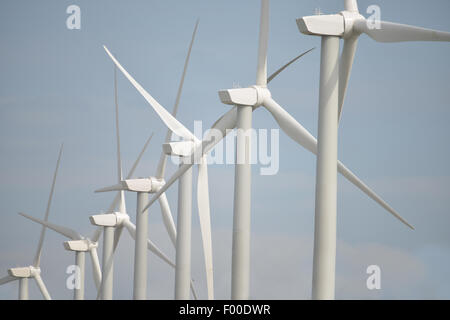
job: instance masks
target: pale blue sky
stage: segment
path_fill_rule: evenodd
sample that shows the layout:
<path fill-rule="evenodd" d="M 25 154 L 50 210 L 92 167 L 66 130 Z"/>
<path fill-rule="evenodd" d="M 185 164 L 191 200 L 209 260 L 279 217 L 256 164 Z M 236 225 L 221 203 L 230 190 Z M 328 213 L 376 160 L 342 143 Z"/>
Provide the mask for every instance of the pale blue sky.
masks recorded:
<path fill-rule="evenodd" d="M 200 22 L 180 106 L 179 119 L 191 130 L 195 120 L 203 120 L 205 129 L 231 107 L 220 104 L 217 91 L 237 83 L 245 87 L 255 81 L 260 1 L 179 1 L 9 1 L 0 3 L 0 175 L 1 179 L 0 276 L 11 266 L 30 264 L 36 248 L 40 228 L 16 214 L 19 210 L 43 218 L 59 145 L 65 143 L 50 220 L 90 234 L 93 229 L 87 217 L 106 209 L 111 199 L 110 194 L 94 194 L 93 190 L 116 182 L 113 89 L 113 65 L 101 47 L 105 44 L 130 73 L 168 110 L 172 108 L 191 34 L 197 17 Z M 337 298 L 450 298 L 450 238 L 448 230 L 450 223 L 450 154 L 449 150 L 450 88 L 450 45 L 446 43 L 417 43 L 381 44 L 361 36 L 339 131 L 339 158 L 417 228 L 411 232 L 344 179 L 339 178 L 338 219 Z M 314 205 L 315 157 L 280 132 L 280 173 L 274 176 L 258 176 L 259 167 L 255 165 L 252 193 L 252 298 L 308 298 L 310 294 Z M 317 48 L 281 74 L 270 85 L 273 97 L 316 137 L 317 127 L 320 39 L 299 34 L 295 18 L 312 14 L 318 6 L 324 14 L 343 10 L 343 1 L 285 0 L 271 2 L 268 68 L 273 71 L 296 55 L 313 47 Z M 120 74 L 119 79 L 120 122 L 124 173 L 128 170 L 149 134 L 156 133 L 135 176 L 151 175 L 155 172 L 166 130 L 163 124 L 134 88 Z M 209 169 L 217 298 L 229 298 L 229 288 L 234 166 L 214 165 Z M 370 4 L 380 5 L 383 20 L 450 31 L 450 4 L 447 0 L 415 1 L 359 0 L 361 14 Z M 54 298 L 71 298 L 72 293 L 65 288 L 65 267 L 73 262 L 72 254 L 63 250 L 61 236 L 48 231 L 44 246 L 42 264 L 43 276 Z M 133 244 L 124 236 L 124 243 L 119 246 L 116 273 L 117 298 L 131 298 Z M 149 296 L 157 298 L 173 298 L 173 272 L 150 256 Z M 162 229 L 159 207 L 153 206 L 150 218 L 152 239 L 174 258 L 173 249 Z M 365 290 L 366 266 L 379 263 L 384 276 L 380 293 Z M 193 272 L 201 297 L 205 292 L 198 231 L 193 238 L 194 252 Z M 66 9 L 72 3 L 81 7 L 81 30 L 67 30 Z M 279 127 L 267 111 L 260 109 L 254 113 L 254 127 L 270 129 Z M 17 283 L 0 287 L 0 299 L 16 298 Z M 172 211 L 176 215 L 176 188 L 175 184 L 168 193 Z M 127 207 L 134 220 L 135 195 L 127 195 Z M 89 297 L 93 297 L 92 278 L 87 274 Z M 194 215 L 194 231 L 198 229 L 198 218 Z M 177 168 L 170 164 L 167 177 Z M 33 298 L 41 296 L 32 291 Z"/>

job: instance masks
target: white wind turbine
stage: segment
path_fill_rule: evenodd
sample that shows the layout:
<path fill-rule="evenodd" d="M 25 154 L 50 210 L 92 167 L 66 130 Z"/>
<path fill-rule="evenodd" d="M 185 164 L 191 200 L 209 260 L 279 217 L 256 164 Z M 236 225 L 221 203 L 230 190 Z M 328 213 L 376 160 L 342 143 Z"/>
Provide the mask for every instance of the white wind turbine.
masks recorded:
<path fill-rule="evenodd" d="M 269 15 L 269 0 L 262 0 L 257 75 L 257 85 L 251 87 L 225 90 L 220 91 L 219 95 L 223 103 L 236 105 L 214 123 L 208 135 L 203 139 L 200 151 L 196 150 L 191 157 L 191 163 L 182 165 L 153 197 L 144 209 L 152 205 L 158 198 L 163 193 L 203 155 L 210 151 L 229 131 L 237 126 L 241 128 L 251 128 L 251 116 L 248 111 L 264 106 L 272 115 L 280 127 L 288 136 L 313 154 L 317 154 L 317 140 L 272 98 L 267 86 L 267 54 Z M 232 299 L 249 299 L 249 275 L 250 239 L 249 206 L 250 196 L 249 189 L 250 177 L 248 164 L 243 163 L 236 168 L 236 177 L 238 182 L 235 188 L 235 213 L 233 250 Z M 403 223 L 412 228 L 396 211 L 339 161 L 336 161 L 337 169 L 343 176 Z M 156 102 L 120 65 L 116 60 L 112 57 L 118 67 L 151 105 L 155 108 Z M 174 132 L 179 131 L 182 125 L 165 110 L 159 110 L 158 112 L 165 115 L 161 118 Z M 249 142 L 246 146 L 241 143 L 237 151 L 242 154 L 245 150 L 249 153 Z M 237 139 L 245 138 L 243 132 Z"/>
<path fill-rule="evenodd" d="M 148 249 L 154 253 L 164 261 L 174 268 L 174 265 L 160 249 L 148 239 L 145 230 L 146 224 L 142 223 L 140 230 L 132 223 L 130 218 L 126 211 L 124 192 L 123 188 L 118 191 L 118 195 L 108 210 L 106 214 L 94 215 L 90 217 L 91 223 L 100 227 L 96 231 L 95 238 L 98 240 L 103 228 L 103 233 L 102 278 L 97 297 L 106 300 L 112 299 L 113 293 L 113 273 L 114 253 L 120 239 L 123 228 L 126 228 L 130 235 L 134 240 L 139 239 L 136 243 L 139 248 L 142 256 L 142 248 Z M 115 123 L 116 127 L 117 159 L 119 182 L 122 182 L 122 170 L 120 150 L 119 115 L 118 111 L 117 88 L 116 69 L 114 69 L 115 112 L 116 119 Z M 128 176 L 126 181 L 132 181 L 131 177 L 151 138 L 151 136 L 147 141 L 143 149 Z M 142 288 L 146 289 L 144 283 L 139 281 L 140 285 L 135 287 L 142 293 Z M 141 263 L 139 274 L 143 274 L 142 269 L 143 264 Z M 117 205 L 119 209 L 118 213 L 113 211 Z M 138 294 L 135 290 L 134 295 L 136 299 Z M 141 257 L 141 262 L 145 258 Z"/>
<path fill-rule="evenodd" d="M 8 268 L 9 275 L 0 279 L 0 285 L 16 280 L 19 280 L 19 300 L 29 300 L 28 281 L 29 278 L 34 278 L 45 300 L 49 300 L 51 299 L 50 295 L 40 275 L 41 271 L 40 266 L 40 262 L 44 238 L 46 231 L 46 227 L 42 226 L 41 232 L 36 254 L 33 263 L 33 265 L 25 267 Z M 58 170 L 63 149 L 63 145 L 61 145 L 51 187 L 50 193 L 44 218 L 47 222 L 49 214 L 51 203 L 53 196 Z"/>
<path fill-rule="evenodd" d="M 171 215 L 166 217 L 166 227 L 176 248 L 175 299 L 189 299 L 189 289 L 192 285 L 190 273 L 190 233 L 192 202 L 192 172 L 188 172 L 180 181 L 177 232 L 175 229 Z M 156 176 L 135 181 L 123 181 L 118 185 L 104 188 L 96 191 L 101 192 L 117 190 L 121 189 L 151 193 L 157 192 L 164 184 L 163 178 L 168 155 L 176 155 L 186 159 L 193 151 L 196 143 L 201 143 L 190 131 L 184 128 L 173 131 L 173 127 L 169 126 Z M 208 186 L 206 160 L 199 164 L 198 187 L 198 199 L 199 215 L 203 244 L 208 292 L 208 299 L 213 299 L 213 278 L 212 255 Z M 189 48 L 173 112 L 170 116 L 173 120 L 178 110 L 182 89 L 192 47 L 198 25 L 197 20 Z M 170 142 L 171 131 L 186 140 L 182 142 Z M 163 193 L 163 202 L 159 197 L 162 210 L 165 206 L 170 215 L 170 209 Z M 105 46 L 104 49 L 123 73 L 124 70 L 111 54 Z M 154 99 L 156 110 L 162 109 L 166 112 Z M 138 208 L 145 214 L 143 206 Z"/>
<path fill-rule="evenodd" d="M 91 241 L 91 238 L 85 237 L 75 231 L 75 230 L 42 220 L 23 213 L 18 213 L 24 217 L 42 225 L 70 239 L 71 240 L 63 242 L 66 250 L 75 252 L 75 263 L 78 268 L 78 278 L 76 281 L 77 286 L 74 289 L 74 300 L 84 300 L 85 269 L 85 256 L 86 252 L 89 252 L 91 258 L 94 282 L 98 291 L 101 280 L 101 270 L 97 252 L 98 242 Z"/>
<path fill-rule="evenodd" d="M 51 229 L 70 239 L 72 239 L 63 243 L 66 250 L 75 252 L 75 261 L 80 271 L 80 279 L 79 277 L 80 288 L 74 290 L 74 299 L 79 300 L 84 300 L 84 278 L 85 252 L 89 251 L 92 263 L 93 277 L 98 292 L 101 284 L 102 275 L 97 252 L 98 242 L 102 232 L 101 226 L 96 229 L 91 237 L 87 237 L 83 236 L 75 230 L 39 219 L 23 213 L 18 213 L 21 215 L 33 221 Z M 131 178 L 141 159 L 153 135 L 152 133 L 151 135 L 147 140 L 129 172 L 127 179 Z M 166 255 L 159 250 L 149 239 L 148 241 L 148 249 L 154 253 L 164 261 L 173 267 L 173 264 Z M 108 208 L 107 212 L 113 212 L 119 201 L 120 194 L 118 193 Z M 133 231 L 136 227 L 128 221 L 124 223 Z"/>
<path fill-rule="evenodd" d="M 80 287 L 74 289 L 74 300 L 84 300 L 85 259 L 85 252 L 89 252 L 92 264 L 93 276 L 97 291 L 99 291 L 101 283 L 102 275 L 97 252 L 98 244 L 98 240 L 101 235 L 102 228 L 98 227 L 90 238 L 83 236 L 75 230 L 39 219 L 23 213 L 18 213 L 21 215 L 31 220 L 49 228 L 72 240 L 64 242 L 64 246 L 66 250 L 75 252 L 75 261 L 80 270 L 79 281 Z M 134 173 L 153 135 L 153 133 L 147 140 L 129 172 L 127 178 L 129 179 Z M 154 253 L 165 262 L 172 266 L 174 266 L 172 262 L 148 239 L 148 249 Z M 120 194 L 119 192 L 108 208 L 107 212 L 112 212 L 118 204 Z M 131 222 L 127 221 L 125 223 L 131 231 L 132 236 L 134 239 L 135 227 Z"/>
<path fill-rule="evenodd" d="M 315 228 L 312 295 L 313 299 L 334 299 L 335 289 L 336 226 L 336 205 L 337 177 L 335 164 L 337 159 L 338 125 L 341 114 L 359 36 L 364 33 L 378 42 L 429 41 L 450 41 L 450 33 L 383 21 L 368 21 L 358 12 L 357 0 L 345 0 L 345 10 L 338 14 L 309 16 L 297 19 L 298 28 L 302 33 L 321 37 L 321 59 L 319 101 L 318 144 L 316 186 Z M 339 60 L 339 47 L 341 37 L 345 40 L 342 54 Z"/>

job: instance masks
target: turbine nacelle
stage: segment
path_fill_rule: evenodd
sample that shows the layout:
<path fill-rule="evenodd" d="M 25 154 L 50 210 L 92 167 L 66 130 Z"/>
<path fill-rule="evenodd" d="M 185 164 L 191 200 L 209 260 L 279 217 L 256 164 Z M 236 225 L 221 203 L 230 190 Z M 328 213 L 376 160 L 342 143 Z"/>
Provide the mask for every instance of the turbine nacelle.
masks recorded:
<path fill-rule="evenodd" d="M 256 107 L 261 106 L 264 102 L 264 100 L 271 97 L 270 91 L 264 86 L 253 86 L 245 88 L 239 88 L 220 90 L 219 93 L 219 97 L 222 103 L 230 105 L 245 106 L 252 106 Z"/>
<path fill-rule="evenodd" d="M 362 23 L 367 23 L 365 17 L 361 15 L 358 11 L 350 11 L 346 10 L 337 14 L 309 16 L 303 17 L 296 20 L 298 28 L 300 32 L 307 35 L 330 36 L 336 36 L 344 38 L 348 38 L 354 35 L 358 35 L 362 33 L 355 26 L 355 22 Z"/>
<path fill-rule="evenodd" d="M 309 35 L 334 36 L 343 37 L 345 29 L 344 24 L 344 17 L 339 14 L 333 14 L 331 15 L 322 15 L 308 16 L 300 18 L 296 20 L 299 31 L 304 34 Z"/>
<path fill-rule="evenodd" d="M 121 225 L 125 220 L 129 220 L 129 216 L 125 213 L 115 212 L 112 213 L 95 215 L 93 215 L 89 217 L 91 224 L 98 226 L 107 227 L 116 227 Z"/>
<path fill-rule="evenodd" d="M 82 239 L 84 240 L 75 240 L 65 241 L 63 244 L 65 249 L 69 251 L 86 252 L 93 248 L 97 248 L 98 244 L 97 243 L 93 243 L 86 239 Z"/>
<path fill-rule="evenodd" d="M 20 267 L 12 268 L 8 269 L 8 274 L 11 276 L 18 278 L 29 278 L 34 276 L 37 274 L 38 276 L 41 272 L 40 268 L 38 268 L 31 266 L 27 266 L 29 267 Z"/>
<path fill-rule="evenodd" d="M 152 177 L 148 178 L 144 178 L 132 179 L 123 180 L 118 184 L 99 189 L 94 192 L 96 192 L 123 191 L 121 190 L 135 192 L 152 193 L 157 192 L 165 182 L 161 180 L 163 179 L 159 179 Z"/>

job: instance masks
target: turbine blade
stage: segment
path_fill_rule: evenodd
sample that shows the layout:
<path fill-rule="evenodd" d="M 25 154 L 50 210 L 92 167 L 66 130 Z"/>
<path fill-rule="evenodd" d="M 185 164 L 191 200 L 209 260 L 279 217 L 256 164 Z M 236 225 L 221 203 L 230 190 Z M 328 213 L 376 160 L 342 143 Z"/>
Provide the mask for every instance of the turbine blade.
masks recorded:
<path fill-rule="evenodd" d="M 346 179 L 356 186 L 372 199 L 376 202 L 400 221 L 414 231 L 414 227 L 410 224 L 403 218 L 388 204 L 372 190 L 353 173 L 348 169 L 338 160 L 338 172 L 342 174 Z"/>
<path fill-rule="evenodd" d="M 51 298 L 45 285 L 41 277 L 38 273 L 37 273 L 33 275 L 33 276 L 42 294 L 45 300 L 51 300 Z"/>
<path fill-rule="evenodd" d="M 154 110 L 165 124 L 169 128 L 176 134 L 186 140 L 191 140 L 195 141 L 196 137 L 187 129 L 176 119 L 149 94 L 137 81 L 126 71 L 109 51 L 104 45 L 104 49 L 119 69 L 131 83 L 141 94 Z"/>
<path fill-rule="evenodd" d="M 80 240 L 84 238 L 79 234 L 79 233 L 72 229 L 54 224 L 47 221 L 36 218 L 21 212 L 18 214 L 26 218 L 42 225 L 43 226 L 53 230 L 58 233 L 70 239 L 75 240 Z"/>
<path fill-rule="evenodd" d="M 91 238 L 90 238 L 92 242 L 97 243 L 103 231 L 103 227 L 97 227 L 94 231 L 94 232 Z"/>
<path fill-rule="evenodd" d="M 118 101 L 117 90 L 117 69 L 115 66 L 114 71 L 114 91 L 115 113 L 115 120 L 116 132 L 117 154 L 117 160 L 118 178 L 119 184 L 123 180 L 122 171 L 121 151 L 120 146 L 120 141 L 119 118 Z M 124 196 L 124 192 L 122 189 L 119 193 L 119 212 L 124 213 L 126 212 L 125 200 Z"/>
<path fill-rule="evenodd" d="M 178 89 L 176 98 L 172 114 L 175 118 L 176 117 L 183 87 L 184 81 L 188 66 L 193 45 L 198 28 L 199 20 L 197 20 L 194 29 L 191 40 L 186 58 L 180 83 Z M 167 161 L 167 155 L 162 151 L 159 163 L 157 168 L 156 177 L 160 179 L 164 177 L 165 169 Z M 168 128 L 165 139 L 165 143 L 170 142 L 171 136 L 171 130 Z"/>
<path fill-rule="evenodd" d="M 100 264 L 97 249 L 96 247 L 92 247 L 89 251 L 91 259 L 93 275 L 94 280 L 97 291 L 100 289 L 101 282 L 102 276 Z"/>
<path fill-rule="evenodd" d="M 193 280 L 191 280 L 190 284 L 190 288 L 194 298 L 194 300 L 198 300 L 198 297 L 195 289 Z"/>
<path fill-rule="evenodd" d="M 110 271 L 114 261 L 114 258 L 116 246 L 114 246 L 113 249 L 113 251 L 111 255 L 108 260 L 107 262 L 106 260 L 104 267 L 105 267 L 105 271 L 106 272 L 102 273 L 102 276 L 98 291 L 97 290 L 97 295 L 96 300 L 99 300 L 101 296 L 103 288 L 103 284 L 104 280 L 103 274 L 108 274 Z"/>
<path fill-rule="evenodd" d="M 48 221 L 48 217 L 50 210 L 51 203 L 54 191 L 56 180 L 57 175 L 60 162 L 63 149 L 63 144 L 61 144 L 61 145 L 56 166 L 54 173 L 49 197 L 45 214 L 44 219 L 46 221 Z M 46 228 L 47 227 L 43 226 L 41 232 L 37 250 L 36 253 L 33 264 L 35 267 L 39 267 L 40 263 L 40 258 L 42 250 L 43 243 L 45 235 Z"/>
<path fill-rule="evenodd" d="M 202 158 L 202 162 L 199 164 L 197 192 L 198 209 L 200 226 L 202 238 L 206 274 L 208 298 L 210 300 L 214 299 L 213 270 L 212 240 L 211 235 L 210 207 L 209 198 L 208 178 L 206 157 L 205 154 Z"/>
<path fill-rule="evenodd" d="M 355 12 L 359 12 L 358 7 L 357 0 L 345 0 L 345 5 L 344 3 L 345 9 L 346 11 Z"/>
<path fill-rule="evenodd" d="M 143 148 L 139 154 L 128 174 L 126 178 L 127 179 L 131 179 L 137 167 L 151 140 L 154 134 L 153 131 L 145 143 Z"/>
<path fill-rule="evenodd" d="M 202 143 L 203 144 L 197 148 L 202 148 L 201 151 L 202 154 L 206 154 L 208 152 L 228 134 L 232 129 L 236 127 L 237 119 L 237 107 L 235 106 L 216 121 L 208 132 Z M 191 157 L 191 164 L 183 164 L 157 192 L 153 196 L 149 202 L 145 207 L 143 211 L 147 210 L 169 187 L 195 163 L 195 156 L 200 152 L 194 151 Z"/>
<path fill-rule="evenodd" d="M 450 41 L 450 32 L 439 31 L 430 29 L 395 23 L 383 21 L 380 22 L 380 28 L 374 27 L 373 29 L 366 20 L 363 19 L 355 21 L 354 28 L 359 32 L 366 34 L 377 42 L 393 42 L 416 41 L 442 41 L 446 42 Z"/>
<path fill-rule="evenodd" d="M 114 245 L 113 250 L 115 251 L 116 249 L 121 236 L 123 228 L 123 224 L 115 228 L 114 237 Z"/>
<path fill-rule="evenodd" d="M 355 53 L 357 48 L 358 36 L 354 36 L 344 40 L 344 45 L 340 61 L 339 72 L 339 92 L 338 115 L 338 121 L 340 120 L 342 112 L 343 105 L 345 98 L 349 80 L 355 55 Z"/>
<path fill-rule="evenodd" d="M 165 192 L 157 199 L 159 200 L 161 212 L 164 224 L 172 243 L 175 248 L 176 244 L 176 229 L 172 214 L 170 208 Z"/>
<path fill-rule="evenodd" d="M 317 155 L 317 140 L 309 132 L 278 104 L 271 98 L 264 100 L 264 105 L 271 114 L 272 114 L 282 130 L 290 137 L 306 149 L 316 155 Z M 347 179 L 367 195 L 374 200 L 403 223 L 409 227 L 414 228 L 408 223 L 386 203 L 349 170 L 338 161 L 337 166 L 338 172 L 342 174 Z"/>
<path fill-rule="evenodd" d="M 114 185 L 98 189 L 93 192 L 98 193 L 114 191 L 121 191 L 125 188 L 124 187 L 121 182 L 118 184 Z"/>
<path fill-rule="evenodd" d="M 272 115 L 282 130 L 292 139 L 309 151 L 317 155 L 317 142 L 314 136 L 311 135 L 302 125 L 298 123 L 296 119 L 291 116 L 288 112 L 279 105 L 271 98 L 264 100 L 264 105 L 266 108 Z"/>
<path fill-rule="evenodd" d="M 260 21 L 259 40 L 258 57 L 257 70 L 256 81 L 256 85 L 264 86 L 267 85 L 267 51 L 268 47 L 269 27 L 269 0 L 261 0 L 261 12 Z"/>
<path fill-rule="evenodd" d="M 9 275 L 6 276 L 0 279 L 0 285 L 1 285 L 11 282 L 18 279 L 13 276 Z"/>
<path fill-rule="evenodd" d="M 289 66 L 308 53 L 315 49 L 316 48 L 312 48 L 308 50 L 297 56 L 291 60 L 286 64 L 280 68 L 272 74 L 267 78 L 267 83 L 269 83 L 283 71 Z"/>
<path fill-rule="evenodd" d="M 162 260 L 172 267 L 175 268 L 175 264 L 154 244 L 150 239 L 147 239 L 147 247 L 148 249 Z M 125 221 L 124 224 L 127 229 L 128 230 L 131 237 L 135 240 L 136 234 L 136 228 L 134 224 L 130 221 Z"/>

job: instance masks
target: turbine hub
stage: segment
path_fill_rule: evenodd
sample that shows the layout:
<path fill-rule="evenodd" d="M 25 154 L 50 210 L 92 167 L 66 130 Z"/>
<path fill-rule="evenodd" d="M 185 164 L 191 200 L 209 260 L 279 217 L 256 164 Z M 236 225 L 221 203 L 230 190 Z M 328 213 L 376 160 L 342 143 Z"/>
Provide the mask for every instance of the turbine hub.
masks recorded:
<path fill-rule="evenodd" d="M 344 20 L 344 33 L 343 37 L 344 39 L 349 38 L 355 35 L 359 35 L 360 33 L 354 27 L 354 25 L 355 21 L 360 20 L 365 20 L 364 16 L 362 16 L 359 12 L 347 11 L 342 11 L 340 14 L 343 16 Z"/>

